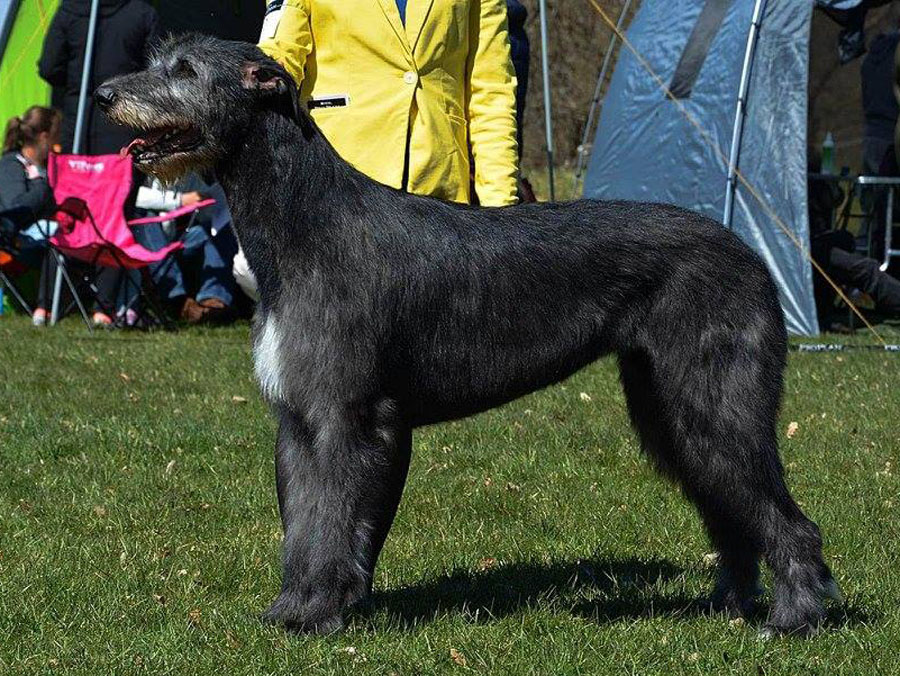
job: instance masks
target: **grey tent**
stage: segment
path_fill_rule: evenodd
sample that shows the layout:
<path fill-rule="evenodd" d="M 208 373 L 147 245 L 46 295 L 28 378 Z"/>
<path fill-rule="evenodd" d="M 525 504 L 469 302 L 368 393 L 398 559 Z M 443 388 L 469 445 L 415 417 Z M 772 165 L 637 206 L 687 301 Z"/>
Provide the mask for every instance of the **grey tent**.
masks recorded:
<path fill-rule="evenodd" d="M 765 259 L 779 287 L 788 330 L 796 335 L 818 334 L 810 262 L 792 238 L 808 249 L 807 158 L 808 60 L 813 1 L 769 2 L 762 0 L 643 0 L 628 30 L 628 39 L 703 130 L 701 134 L 631 52 L 623 48 L 603 104 L 584 186 L 584 197 L 629 199 L 674 203 L 697 211 L 728 225 Z M 774 219 L 746 188 L 733 179 L 735 166 L 779 218 Z M 860 4 L 859 0 L 824 0 L 818 4 L 841 10 Z M 778 220 L 790 230 L 785 233 Z"/>

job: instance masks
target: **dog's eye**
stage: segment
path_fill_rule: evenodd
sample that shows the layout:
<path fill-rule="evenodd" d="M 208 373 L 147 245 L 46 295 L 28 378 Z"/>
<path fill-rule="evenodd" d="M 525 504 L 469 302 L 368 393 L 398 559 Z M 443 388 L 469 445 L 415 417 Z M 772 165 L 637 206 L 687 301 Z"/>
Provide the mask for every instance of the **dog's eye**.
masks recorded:
<path fill-rule="evenodd" d="M 172 71 L 172 76 L 178 78 L 185 78 L 194 77 L 196 74 L 194 70 L 187 61 L 180 60 L 175 65 Z"/>

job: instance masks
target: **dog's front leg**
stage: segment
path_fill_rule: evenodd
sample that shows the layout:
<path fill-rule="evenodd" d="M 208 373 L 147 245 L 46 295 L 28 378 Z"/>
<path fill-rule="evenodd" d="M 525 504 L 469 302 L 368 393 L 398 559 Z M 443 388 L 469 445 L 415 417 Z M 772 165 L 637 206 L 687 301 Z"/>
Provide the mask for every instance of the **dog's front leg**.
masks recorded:
<path fill-rule="evenodd" d="M 349 605 L 366 598 L 370 592 L 375 562 L 395 513 L 405 479 L 409 458 L 409 433 L 373 414 L 354 419 L 333 420 L 317 429 L 311 428 L 301 417 L 282 409 L 276 453 L 277 488 L 284 531 L 284 574 L 281 593 L 264 616 L 268 620 L 304 632 L 330 633 L 343 627 L 343 611 Z"/>
<path fill-rule="evenodd" d="M 399 505 L 405 485 L 411 457 L 412 439 L 412 429 L 398 425 L 396 432 L 384 438 L 387 455 L 387 463 L 382 474 L 380 495 L 372 501 L 368 510 L 371 516 L 365 520 L 373 525 L 369 559 L 367 568 L 369 576 L 370 585 L 367 591 L 371 591 L 371 585 L 377 560 L 391 527 Z"/>

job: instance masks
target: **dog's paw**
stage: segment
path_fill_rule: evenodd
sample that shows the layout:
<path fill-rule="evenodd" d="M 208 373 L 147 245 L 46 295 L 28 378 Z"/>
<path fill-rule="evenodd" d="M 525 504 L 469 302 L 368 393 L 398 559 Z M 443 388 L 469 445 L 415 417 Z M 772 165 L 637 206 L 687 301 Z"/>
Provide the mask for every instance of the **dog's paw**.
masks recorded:
<path fill-rule="evenodd" d="M 343 629 L 344 623 L 340 613 L 315 611 L 312 604 L 294 595 L 282 592 L 266 612 L 262 616 L 263 622 L 283 626 L 290 631 L 299 633 L 324 635 L 333 633 Z"/>
<path fill-rule="evenodd" d="M 844 597 L 839 585 L 834 579 L 835 578 L 829 576 L 829 577 L 824 584 L 822 593 L 823 599 L 831 600 L 838 604 L 844 603 Z"/>
<path fill-rule="evenodd" d="M 818 586 L 794 589 L 787 593 L 776 588 L 776 594 L 769 618 L 760 631 L 760 636 L 767 639 L 777 637 L 791 637 L 804 638 L 813 636 L 822 629 L 826 621 L 825 602 L 829 600 L 838 603 L 843 603 L 843 596 L 839 587 L 831 575 L 826 573 Z"/>
<path fill-rule="evenodd" d="M 815 635 L 822 627 L 825 621 L 825 612 L 820 602 L 790 605 L 776 598 L 768 619 L 760 630 L 760 637 L 767 639 L 778 637 L 805 638 Z"/>
<path fill-rule="evenodd" d="M 754 615 L 758 610 L 758 602 L 756 596 L 741 596 L 733 592 L 723 593 L 716 591 L 704 604 L 712 614 L 723 614 L 730 619 L 742 618 L 746 619 Z"/>
<path fill-rule="evenodd" d="M 765 591 L 758 583 L 747 589 L 739 589 L 731 584 L 726 578 L 721 578 L 707 602 L 710 612 L 718 614 L 724 614 L 732 619 L 739 618 L 749 618 L 759 610 L 758 599 Z"/>

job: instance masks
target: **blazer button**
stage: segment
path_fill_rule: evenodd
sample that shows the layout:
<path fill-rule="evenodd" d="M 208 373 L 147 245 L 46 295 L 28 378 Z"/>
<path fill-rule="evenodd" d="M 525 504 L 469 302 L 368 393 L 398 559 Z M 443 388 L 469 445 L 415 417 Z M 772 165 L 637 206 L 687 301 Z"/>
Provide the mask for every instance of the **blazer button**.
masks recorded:
<path fill-rule="evenodd" d="M 416 83 L 418 79 L 416 73 L 411 71 L 406 71 L 403 76 L 403 79 L 406 84 L 412 85 Z"/>

